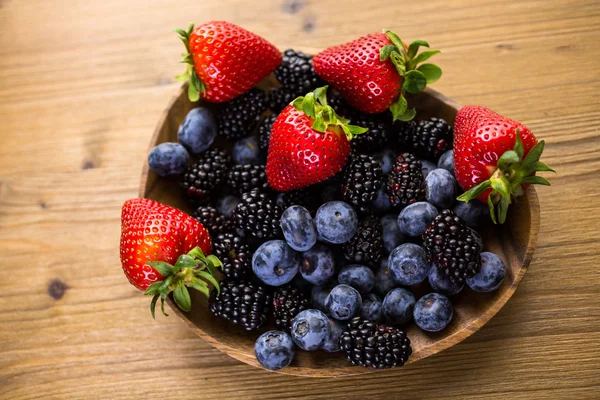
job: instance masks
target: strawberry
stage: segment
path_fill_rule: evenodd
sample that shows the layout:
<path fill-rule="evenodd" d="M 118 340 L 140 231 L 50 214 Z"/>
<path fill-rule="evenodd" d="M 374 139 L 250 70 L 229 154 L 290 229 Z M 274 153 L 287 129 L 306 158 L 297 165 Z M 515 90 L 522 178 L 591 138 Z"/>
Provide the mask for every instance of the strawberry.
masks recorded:
<path fill-rule="evenodd" d="M 325 180 L 333 176 L 341 170 L 350 152 L 350 140 L 356 135 L 366 132 L 366 128 L 350 125 L 348 120 L 338 116 L 331 106 L 327 105 L 326 93 L 327 85 L 296 99 L 281 112 L 273 124 L 267 158 L 266 172 L 269 185 L 279 191 L 287 191 L 302 188 Z"/>
<path fill-rule="evenodd" d="M 189 81 L 188 94 L 190 101 L 198 101 L 201 96 L 210 102 L 227 102 L 252 88 L 276 68 L 281 62 L 282 56 L 278 49 L 265 39 L 229 22 L 221 21 L 210 21 L 195 28 L 192 23 L 186 31 L 180 29 L 176 29 L 187 50 L 182 61 L 188 65 L 185 73 L 176 78 L 180 81 L 185 82 Z"/>
<path fill-rule="evenodd" d="M 455 172 L 458 183 L 466 192 L 457 198 L 466 202 L 475 199 L 488 204 L 493 221 L 502 223 L 506 221 L 507 210 L 513 199 L 523 194 L 528 184 L 551 185 L 546 179 L 535 175 L 536 171 L 555 171 L 539 160 L 546 142 L 537 140 L 534 134 L 523 124 L 500 115 L 487 108 L 479 106 L 467 106 L 460 109 L 456 117 L 454 127 L 454 154 Z"/>
<path fill-rule="evenodd" d="M 395 120 L 407 121 L 413 119 L 416 113 L 414 109 L 409 109 L 404 93 L 418 93 L 424 90 L 427 84 L 437 81 L 441 76 L 442 70 L 434 64 L 420 64 L 439 52 L 439 50 L 430 50 L 417 54 L 420 46 L 430 47 L 428 43 L 419 39 L 406 46 L 396 34 L 386 29 L 382 33 L 376 33 L 365 36 L 348 43 L 329 48 L 317 54 L 313 59 L 313 66 L 319 77 L 328 83 L 340 93 L 351 106 L 365 113 L 380 113 L 390 108 Z"/>
<path fill-rule="evenodd" d="M 195 219 L 179 210 L 149 199 L 135 198 L 125 202 L 122 209 L 121 226 L 120 256 L 123 269 L 130 283 L 140 290 L 145 290 L 145 294 L 154 296 L 150 306 L 153 318 L 157 299 L 161 299 L 162 310 L 164 314 L 164 300 L 170 292 L 174 292 L 174 298 L 179 307 L 188 312 L 191 306 L 189 293 L 186 286 L 192 287 L 208 295 L 208 285 L 202 279 L 209 281 L 218 289 L 218 283 L 214 278 L 214 268 L 222 265 L 215 256 L 209 255 L 211 251 L 211 239 L 206 229 Z"/>

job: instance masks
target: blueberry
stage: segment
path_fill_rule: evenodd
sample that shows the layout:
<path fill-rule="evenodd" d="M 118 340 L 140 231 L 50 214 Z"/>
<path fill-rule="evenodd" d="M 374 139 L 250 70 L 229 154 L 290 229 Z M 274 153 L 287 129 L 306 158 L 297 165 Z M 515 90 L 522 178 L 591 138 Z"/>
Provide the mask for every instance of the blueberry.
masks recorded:
<path fill-rule="evenodd" d="M 450 172 L 454 175 L 454 165 L 453 150 L 449 150 L 443 153 L 438 161 L 437 167 L 440 168 L 444 169 Z"/>
<path fill-rule="evenodd" d="M 341 321 L 331 318 L 329 318 L 330 330 L 330 334 L 328 338 L 321 348 L 328 352 L 336 352 L 341 350 L 339 340 L 342 334 L 345 329 L 347 324 Z"/>
<path fill-rule="evenodd" d="M 186 149 L 181 145 L 177 143 L 161 143 L 153 148 L 148 155 L 148 160 L 149 168 L 157 174 L 164 177 L 183 174 L 189 162 L 189 155 Z"/>
<path fill-rule="evenodd" d="M 217 209 L 221 214 L 227 218 L 232 218 L 233 212 L 237 205 L 240 201 L 240 199 L 234 196 L 230 195 L 226 195 L 217 201 Z"/>
<path fill-rule="evenodd" d="M 183 121 L 178 130 L 178 141 L 184 146 L 193 154 L 198 154 L 206 150 L 212 145 L 217 133 L 217 125 L 216 120 L 209 109 L 202 107 L 198 107 L 190 110 Z"/>
<path fill-rule="evenodd" d="M 446 170 L 438 168 L 430 172 L 425 180 L 425 196 L 427 201 L 432 204 L 441 209 L 444 209 L 452 207 L 455 201 L 456 195 L 456 187 L 457 185 L 456 180 L 452 174 Z"/>
<path fill-rule="evenodd" d="M 460 292 L 464 287 L 464 283 L 454 283 L 444 274 L 440 274 L 438 268 L 434 265 L 432 265 L 428 274 L 428 280 L 430 285 L 434 292 L 443 294 L 447 296 L 451 296 L 456 294 Z"/>
<path fill-rule="evenodd" d="M 297 273 L 299 268 L 299 262 L 297 253 L 282 240 L 272 240 L 264 243 L 257 249 L 252 258 L 252 268 L 255 275 L 262 281 L 268 285 L 275 286 L 281 286 L 291 281 Z"/>
<path fill-rule="evenodd" d="M 411 320 L 416 299 L 411 292 L 403 288 L 395 288 L 386 295 L 383 301 L 383 314 L 387 323 L 395 325 L 403 324 Z"/>
<path fill-rule="evenodd" d="M 294 318 L 291 332 L 292 338 L 295 344 L 302 349 L 311 351 L 316 350 L 322 347 L 330 336 L 331 329 L 328 317 L 321 311 L 313 309 L 308 309 L 297 314 Z"/>
<path fill-rule="evenodd" d="M 503 282 L 505 275 L 505 265 L 501 258 L 494 253 L 486 252 L 481 253 L 482 264 L 479 272 L 473 276 L 467 279 L 467 283 L 470 288 L 478 292 L 489 292 L 497 290 Z"/>
<path fill-rule="evenodd" d="M 294 345 L 291 336 L 285 332 L 273 330 L 263 334 L 256 340 L 254 348 L 256 358 L 262 366 L 270 370 L 277 370 L 288 366 L 292 361 L 295 354 Z"/>
<path fill-rule="evenodd" d="M 344 284 L 340 284 L 333 288 L 326 299 L 325 306 L 331 316 L 336 319 L 341 320 L 348 320 L 359 314 L 362 308 L 362 299 L 359 292 L 351 286 Z"/>
<path fill-rule="evenodd" d="M 246 138 L 241 139 L 235 142 L 232 149 L 232 159 L 235 164 L 251 164 L 256 165 L 261 164 L 262 160 L 259 146 L 256 137 L 251 136 Z"/>
<path fill-rule="evenodd" d="M 400 232 L 413 237 L 422 235 L 425 231 L 427 227 L 439 213 L 435 206 L 427 202 L 422 201 L 414 203 L 404 208 L 400 213 L 398 217 L 397 222 Z"/>
<path fill-rule="evenodd" d="M 362 305 L 361 316 L 371 321 L 377 322 L 382 319 L 383 313 L 383 304 L 381 299 L 376 295 L 371 293 L 363 297 L 362 301 Z"/>
<path fill-rule="evenodd" d="M 420 298 L 415 305 L 413 314 L 416 324 L 423 330 L 430 332 L 438 332 L 445 328 L 450 322 L 453 316 L 453 308 L 449 299 L 444 295 L 436 293 L 430 293 Z"/>
<path fill-rule="evenodd" d="M 414 285 L 423 281 L 427 276 L 430 268 L 430 264 L 427 260 L 425 251 L 418 245 L 411 243 L 407 243 L 399 246 L 390 254 L 388 265 L 395 281 L 401 285 Z"/>
<path fill-rule="evenodd" d="M 392 207 L 388 196 L 385 191 L 385 184 L 383 184 L 381 188 L 378 190 L 376 198 L 372 201 L 372 205 L 375 210 L 381 213 L 389 211 Z"/>
<path fill-rule="evenodd" d="M 301 257 L 300 268 L 300 273 L 306 280 L 315 285 L 323 285 L 331 279 L 335 273 L 335 264 L 333 254 L 331 250 L 325 245 L 320 243 L 317 244 L 311 249 L 303 253 Z"/>
<path fill-rule="evenodd" d="M 347 242 L 355 235 L 358 225 L 358 216 L 354 209 L 346 203 L 341 201 L 332 201 L 324 204 L 318 209 L 315 218 L 315 222 L 319 235 L 326 241 L 330 243 L 339 244 Z"/>
<path fill-rule="evenodd" d="M 338 279 L 339 283 L 349 285 L 355 288 L 361 293 L 369 293 L 375 285 L 375 277 L 372 270 L 364 265 L 352 264 L 341 269 L 338 275 Z"/>
<path fill-rule="evenodd" d="M 393 289 L 398 286 L 394 279 L 392 274 L 388 266 L 388 258 L 384 258 L 381 262 L 379 267 L 375 275 L 375 282 L 374 289 L 379 295 L 384 296 Z"/>
<path fill-rule="evenodd" d="M 429 173 L 433 170 L 437 168 L 436 164 L 428 160 L 421 160 L 422 166 L 421 171 L 422 169 L 423 178 L 425 179 Z"/>
<path fill-rule="evenodd" d="M 398 224 L 398 216 L 393 214 L 388 214 L 381 218 L 382 232 L 382 236 L 384 247 L 385 253 L 387 254 L 391 253 L 394 249 L 404 242 L 405 239 L 403 234 L 400 230 Z"/>
<path fill-rule="evenodd" d="M 489 213 L 489 209 L 487 205 L 477 200 L 472 200 L 467 203 L 465 202 L 459 201 L 453 209 L 456 214 L 466 222 L 468 226 L 475 228 L 480 226 L 484 224 L 485 222 L 490 220 Z"/>
<path fill-rule="evenodd" d="M 385 149 L 375 154 L 374 157 L 381 167 L 383 174 L 385 175 L 391 172 L 394 163 L 397 157 L 396 153 L 390 149 Z"/>
<path fill-rule="evenodd" d="M 317 241 L 317 231 L 309 211 L 305 207 L 295 205 L 288 208 L 282 213 L 280 225 L 284 236 L 289 246 L 298 251 L 306 251 L 312 248 Z"/>

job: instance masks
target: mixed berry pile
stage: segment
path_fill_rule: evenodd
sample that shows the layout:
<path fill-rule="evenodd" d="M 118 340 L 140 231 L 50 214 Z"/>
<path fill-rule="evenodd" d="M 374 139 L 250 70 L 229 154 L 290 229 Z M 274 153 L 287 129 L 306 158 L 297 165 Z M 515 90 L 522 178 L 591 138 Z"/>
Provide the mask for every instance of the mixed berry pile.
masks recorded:
<path fill-rule="evenodd" d="M 263 39 L 229 23 L 213 22 L 179 32 L 186 43 L 190 99 L 204 98 L 205 103 L 192 109 L 180 124 L 177 143 L 161 143 L 148 156 L 149 167 L 160 176 L 176 179 L 195 212 L 169 222 L 183 230 L 196 225 L 213 241 L 210 252 L 205 244 L 201 252 L 190 244 L 156 261 L 151 255 L 132 263 L 134 247 L 122 241 L 121 255 L 127 276 L 154 298 L 151 310 L 171 292 L 179 307 L 190 310 L 188 286 L 208 294 L 210 312 L 258 335 L 254 353 L 264 368 L 279 369 L 291 364 L 296 350 L 339 352 L 352 364 L 378 369 L 404 365 L 412 351 L 405 327 L 413 323 L 426 332 L 440 332 L 453 322 L 452 297 L 462 291 L 489 292 L 501 287 L 506 267 L 499 256 L 486 251 L 477 229 L 505 219 L 507 206 L 530 183 L 544 183 L 532 173 L 550 169 L 538 160 L 543 146 L 525 126 L 480 107 L 463 107 L 453 125 L 440 118 L 422 118 L 407 103 L 404 93 L 417 93 L 442 74 L 434 64 L 418 64 L 438 51 L 417 52 L 428 43 L 419 40 L 407 46 L 392 32 L 373 34 L 327 50 L 313 57 L 291 49 L 279 54 Z M 263 71 L 245 76 L 224 76 L 218 81 L 209 79 L 202 54 L 193 52 L 206 40 L 223 42 L 208 51 L 220 52 L 234 36 L 246 45 L 235 46 L 237 66 L 247 57 L 246 69 L 260 64 Z M 170 243 L 169 229 L 152 231 L 158 217 L 154 209 L 166 206 L 144 202 L 145 220 L 139 221 L 140 210 L 124 209 L 123 220 L 147 227 L 145 243 Z M 265 92 L 254 85 L 272 71 L 280 85 Z M 485 139 L 486 154 L 472 140 L 479 134 Z M 361 49 L 365 53 L 363 59 L 352 56 Z M 488 157 L 496 148 L 502 150 L 497 157 Z"/>

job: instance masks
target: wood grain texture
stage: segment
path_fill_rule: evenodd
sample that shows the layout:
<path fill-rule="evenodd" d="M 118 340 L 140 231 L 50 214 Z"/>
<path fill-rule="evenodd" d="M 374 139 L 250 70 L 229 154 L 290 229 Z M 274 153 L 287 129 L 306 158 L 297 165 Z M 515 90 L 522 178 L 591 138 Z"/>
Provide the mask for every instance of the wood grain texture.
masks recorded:
<path fill-rule="evenodd" d="M 506 277 L 499 290 L 489 294 L 479 294 L 466 290 L 452 298 L 454 314 L 451 324 L 441 332 L 433 334 L 422 331 L 414 324 L 408 325 L 407 334 L 411 341 L 412 353 L 407 364 L 413 363 L 435 354 L 459 343 L 477 331 L 485 324 L 505 305 L 522 281 L 534 253 L 539 229 L 540 210 L 535 188 L 530 187 L 518 203 L 511 207 L 506 223 L 501 226 L 488 225 L 479 230 L 484 238 L 485 250 L 499 255 L 507 265 Z M 277 327 L 270 325 L 262 327 L 260 331 L 248 332 L 214 316 L 208 309 L 207 299 L 197 291 L 191 291 L 192 309 L 188 312 L 181 311 L 169 296 L 168 303 L 172 311 L 201 338 L 232 357 L 255 367 L 262 368 L 254 356 L 254 343 L 260 334 Z M 339 354 L 327 354 L 323 352 L 307 352 L 299 351 L 289 366 L 276 372 L 293 375 L 324 378 L 366 374 L 383 371 L 352 366 Z M 190 110 L 203 102 L 193 103 L 188 100 L 187 85 L 184 85 L 170 102 L 165 112 L 161 115 L 155 131 L 150 140 L 149 150 L 160 143 L 177 141 L 178 126 Z M 142 173 L 139 195 L 185 210 L 190 214 L 194 211 L 182 196 L 176 179 L 162 179 L 145 164 Z M 453 124 L 460 105 L 428 87 L 424 92 L 409 99 L 411 106 L 415 108 L 420 118 L 439 117 Z M 428 291 L 421 286 L 412 289 L 417 298 Z"/>
<path fill-rule="evenodd" d="M 0 5 L 0 267 L 0 399 L 206 398 L 307 399 L 356 398 L 494 398 L 597 399 L 600 388 L 600 290 L 598 270 L 600 263 L 600 177 L 600 79 L 598 43 L 600 39 L 600 4 L 594 0 L 559 1 L 471 0 L 413 2 L 348 0 L 341 9 L 335 0 L 309 1 L 294 14 L 280 1 L 171 1 L 1 0 Z M 125 199 L 136 196 L 148 140 L 169 99 L 176 93 L 181 45 L 170 31 L 189 22 L 218 18 L 230 20 L 269 38 L 281 48 L 299 46 L 314 51 L 387 26 L 409 40 L 422 38 L 444 51 L 438 60 L 445 76 L 433 87 L 461 104 L 482 104 L 524 123 L 547 142 L 544 160 L 558 170 L 551 187 L 537 190 L 542 211 L 538 245 L 527 275 L 509 303 L 480 331 L 455 347 L 401 369 L 363 376 L 320 380 L 271 374 L 240 363 L 200 340 L 176 318 L 149 319 L 146 300 L 123 277 L 118 256 L 120 206 Z"/>

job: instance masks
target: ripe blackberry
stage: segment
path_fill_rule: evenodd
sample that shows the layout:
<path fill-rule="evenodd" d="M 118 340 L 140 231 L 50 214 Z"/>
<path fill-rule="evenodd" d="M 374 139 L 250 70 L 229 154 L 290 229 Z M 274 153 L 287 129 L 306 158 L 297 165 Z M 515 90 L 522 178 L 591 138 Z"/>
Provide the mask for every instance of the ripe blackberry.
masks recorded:
<path fill-rule="evenodd" d="M 437 267 L 439 272 L 448 277 L 453 283 L 462 284 L 468 278 L 474 275 L 479 271 L 481 264 L 480 254 L 481 250 L 476 234 L 466 224 L 464 220 L 459 217 L 451 210 L 445 209 L 430 224 L 423 235 L 423 246 L 429 260 Z"/>
<path fill-rule="evenodd" d="M 258 128 L 259 142 L 259 148 L 262 150 L 268 150 L 270 140 L 271 130 L 274 122 L 278 115 L 276 114 L 271 114 L 262 120 Z"/>
<path fill-rule="evenodd" d="M 243 237 L 233 233 L 223 233 L 213 237 L 213 253 L 223 263 L 222 272 L 226 279 L 234 280 L 238 280 L 247 276 L 248 272 L 251 268 L 251 253 Z"/>
<path fill-rule="evenodd" d="M 247 330 L 256 330 L 266 322 L 270 313 L 271 301 L 271 296 L 263 286 L 256 284 L 244 281 L 223 280 L 220 284 L 220 295 L 214 289 L 209 300 L 209 310 L 216 316 L 221 317 L 232 322 L 232 323 L 241 325 Z"/>
<path fill-rule="evenodd" d="M 282 211 L 268 195 L 256 189 L 243 194 L 240 202 L 236 207 L 234 214 L 237 228 L 244 230 L 247 235 L 253 236 L 259 239 L 268 239 L 281 236 L 280 219 Z"/>
<path fill-rule="evenodd" d="M 354 365 L 359 365 L 365 367 L 370 367 L 378 369 L 399 366 L 405 364 L 412 352 L 410 341 L 403 329 L 382 325 L 378 325 L 374 322 L 358 317 L 354 317 L 350 322 L 340 337 L 340 346 L 345 358 Z"/>
<path fill-rule="evenodd" d="M 275 115 L 277 115 L 289 104 L 299 96 L 294 92 L 284 87 L 282 88 L 278 88 L 272 89 L 268 92 L 267 97 L 268 107 L 272 110 Z"/>
<path fill-rule="evenodd" d="M 351 148 L 358 153 L 368 153 L 381 150 L 386 148 L 391 127 L 390 122 L 384 115 L 366 115 L 362 114 L 357 116 L 352 120 L 352 124 L 369 129 L 368 131 L 362 134 L 355 136 L 351 143 Z"/>
<path fill-rule="evenodd" d="M 288 286 L 278 287 L 273 294 L 273 317 L 277 328 L 286 332 L 290 333 L 294 317 L 299 313 L 309 308 L 309 301 L 306 295 L 296 287 Z"/>
<path fill-rule="evenodd" d="M 386 193 L 388 194 L 391 205 L 396 206 L 404 207 L 415 202 L 425 200 L 425 194 L 423 174 L 421 170 L 422 166 L 421 162 L 412 154 L 408 153 L 404 153 L 397 158 L 391 172 L 389 173 L 386 185 Z"/>
<path fill-rule="evenodd" d="M 186 170 L 181 180 L 180 185 L 186 195 L 193 203 L 204 204 L 209 201 L 209 197 L 215 188 L 225 181 L 230 162 L 230 157 L 224 152 L 217 148 L 213 148 L 206 151 L 199 156 L 195 163 L 189 166 Z"/>
<path fill-rule="evenodd" d="M 330 88 L 327 93 L 327 99 L 328 105 L 330 105 L 338 115 L 352 120 L 357 119 L 358 112 L 350 107 L 340 94 L 336 91 Z"/>
<path fill-rule="evenodd" d="M 420 157 L 436 161 L 440 157 L 443 152 L 452 148 L 453 138 L 453 127 L 444 120 L 437 118 L 431 118 L 427 120 L 422 120 L 415 123 L 409 128 L 404 131 L 402 137 L 402 143 L 405 149 L 414 153 Z"/>
<path fill-rule="evenodd" d="M 379 261 L 382 255 L 383 244 L 382 239 L 382 227 L 378 218 L 368 215 L 360 221 L 355 235 L 347 242 L 342 245 L 344 256 L 350 263 L 356 263 L 370 266 L 373 268 L 379 266 Z"/>
<path fill-rule="evenodd" d="M 266 110 L 266 97 L 264 92 L 258 89 L 251 89 L 251 90 L 226 103 L 224 107 L 220 112 L 218 118 L 218 131 L 220 135 L 228 139 L 237 139 L 249 136 L 258 124 L 261 114 Z"/>
<path fill-rule="evenodd" d="M 229 170 L 228 179 L 228 184 L 240 195 L 255 189 L 259 189 L 263 191 L 269 188 L 264 165 L 257 165 L 244 164 L 240 165 L 235 165 Z"/>
<path fill-rule="evenodd" d="M 353 155 L 349 164 L 345 167 L 342 188 L 342 194 L 344 199 L 348 202 L 359 207 L 370 203 L 374 200 L 383 182 L 383 174 L 380 164 L 372 157 L 363 154 Z"/>
<path fill-rule="evenodd" d="M 193 216 L 207 229 L 212 237 L 226 232 L 230 232 L 235 229 L 233 221 L 224 217 L 218 210 L 210 206 L 201 206 L 195 211 Z"/>
<path fill-rule="evenodd" d="M 293 205 L 299 205 L 305 208 L 314 216 L 315 213 L 319 205 L 319 195 L 312 187 L 284 192 L 278 194 L 276 200 L 276 204 L 280 207 L 282 211 Z"/>
<path fill-rule="evenodd" d="M 284 51 L 281 64 L 275 69 L 274 73 L 278 80 L 284 87 L 297 95 L 296 97 L 304 95 L 323 85 L 323 83 L 314 70 L 312 63 L 312 56 L 307 55 L 299 51 L 295 51 L 291 48 Z"/>

